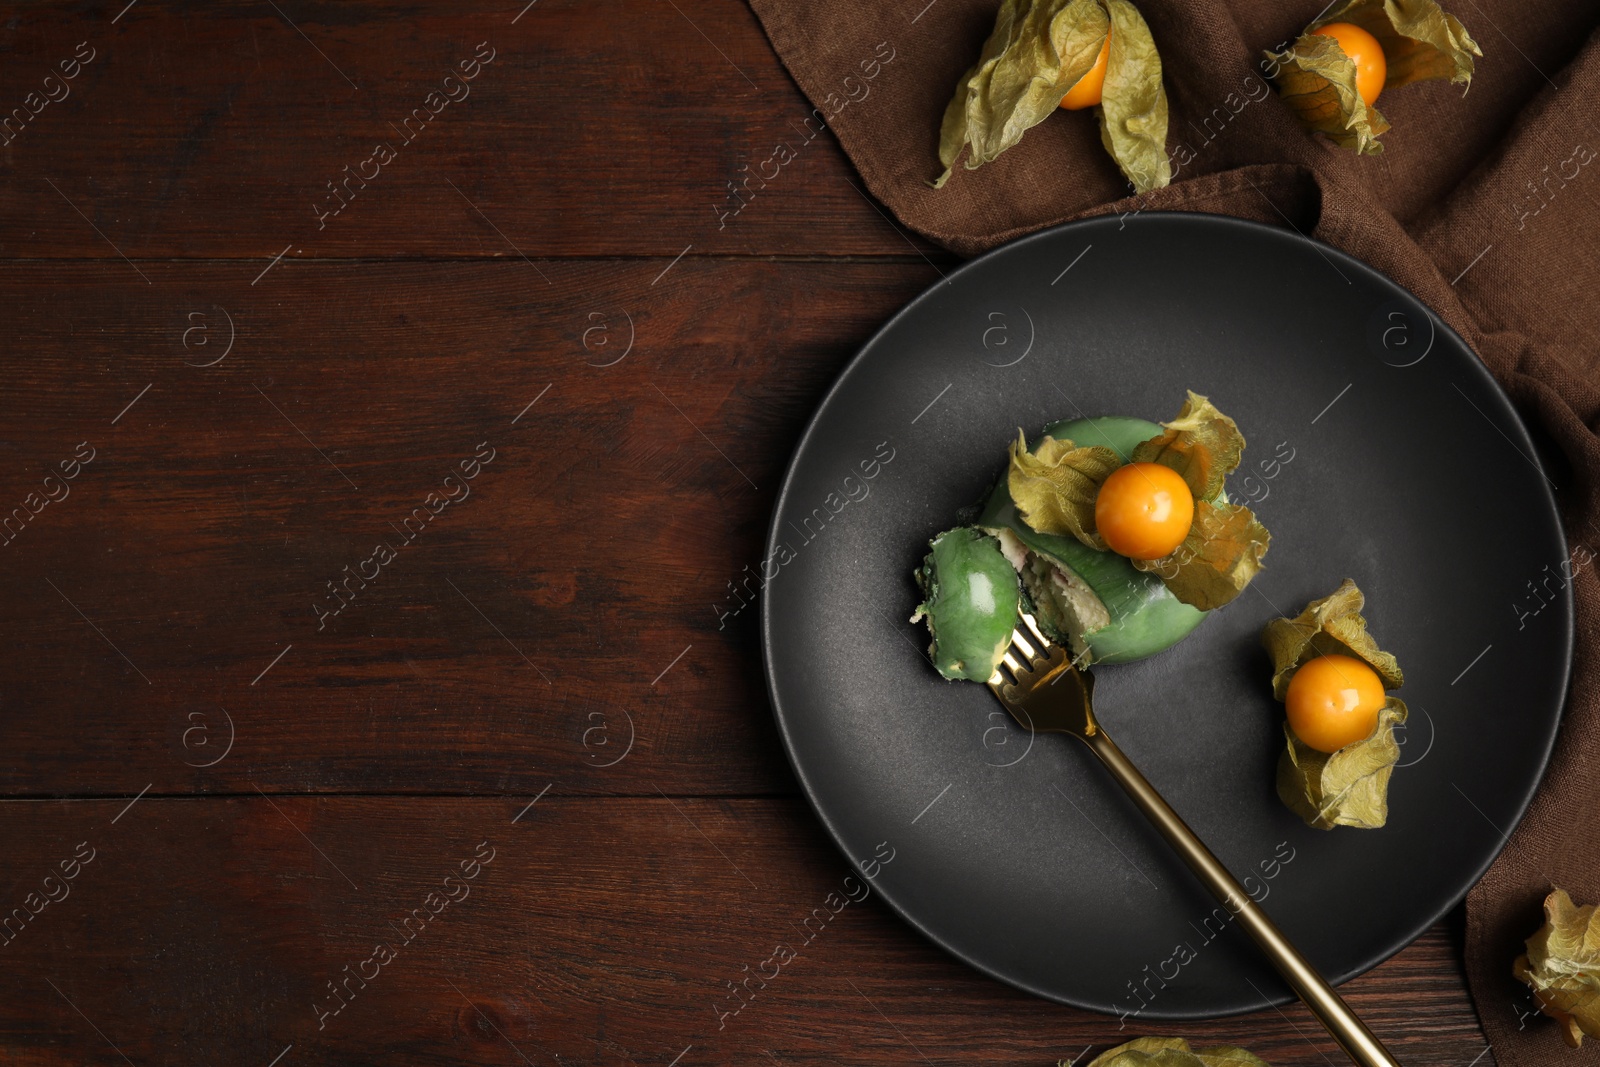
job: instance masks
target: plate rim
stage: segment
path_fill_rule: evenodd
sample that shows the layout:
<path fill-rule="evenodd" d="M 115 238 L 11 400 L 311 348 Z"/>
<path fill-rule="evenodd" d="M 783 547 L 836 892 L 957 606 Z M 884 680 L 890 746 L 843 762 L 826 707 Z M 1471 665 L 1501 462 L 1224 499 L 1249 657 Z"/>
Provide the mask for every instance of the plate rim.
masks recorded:
<path fill-rule="evenodd" d="M 1159 226 L 1175 220 L 1246 232 L 1295 245 L 1308 246 L 1326 259 L 1330 254 L 1357 273 L 1399 290 L 1425 311 L 1435 329 L 1455 339 L 1472 357 L 1469 372 L 1478 375 L 1511 411 L 1519 451 L 1524 449 L 1546 484 L 1541 486 L 1546 518 L 1552 520 L 1565 556 L 1571 552 L 1559 505 L 1538 449 L 1517 406 L 1474 348 L 1417 295 L 1376 268 L 1335 247 L 1298 231 L 1236 216 L 1202 212 L 1152 210 L 1123 225 L 1154 222 Z M 821 416 L 886 334 L 947 286 L 988 261 L 1023 245 L 1047 241 L 1062 233 L 1103 228 L 1115 219 L 1115 213 L 1070 221 L 1031 232 L 969 258 L 918 293 L 873 331 L 835 376 L 823 396 L 816 403 L 785 464 L 783 479 L 772 507 L 763 559 L 777 553 L 779 519 L 789 503 L 797 464 L 815 437 Z M 1575 599 L 1569 582 L 1561 596 L 1562 655 L 1566 664 L 1559 685 L 1559 710 L 1539 757 L 1538 770 L 1516 805 L 1515 817 L 1460 892 L 1448 898 L 1394 944 L 1336 976 L 1323 975 L 1334 987 L 1373 969 L 1402 952 L 1462 902 L 1506 849 L 1546 778 L 1556 742 L 1566 718 L 1576 643 Z M 760 609 L 762 668 L 769 700 L 788 763 L 812 812 L 854 870 L 858 862 L 847 851 L 842 833 L 819 803 L 813 785 L 798 761 L 774 673 L 770 597 L 762 590 Z M 970 956 L 927 927 L 890 893 L 872 882 L 873 887 L 896 917 L 950 956 L 983 975 L 1045 1000 L 1105 1015 L 1117 1015 L 1115 1011 L 1030 984 Z M 1158 1021 L 1227 1018 L 1299 1001 L 1291 994 L 1267 997 L 1264 1003 L 1222 1010 L 1148 1009 L 1139 1014 Z"/>

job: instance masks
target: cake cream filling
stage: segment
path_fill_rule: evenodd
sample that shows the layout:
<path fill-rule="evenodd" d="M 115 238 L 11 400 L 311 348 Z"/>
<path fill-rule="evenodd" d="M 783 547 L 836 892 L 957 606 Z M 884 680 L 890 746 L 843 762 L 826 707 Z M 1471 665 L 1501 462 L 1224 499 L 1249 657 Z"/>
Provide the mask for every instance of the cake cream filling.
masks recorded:
<path fill-rule="evenodd" d="M 1067 639 L 1075 660 L 1081 663 L 1087 658 L 1089 649 L 1084 637 L 1110 623 L 1110 614 L 1105 604 L 1093 590 L 1076 572 L 1028 548 L 1010 529 L 998 528 L 991 531 L 998 539 L 1003 554 L 1017 572 L 1034 609 L 1036 617 L 1047 634 L 1059 634 Z"/>

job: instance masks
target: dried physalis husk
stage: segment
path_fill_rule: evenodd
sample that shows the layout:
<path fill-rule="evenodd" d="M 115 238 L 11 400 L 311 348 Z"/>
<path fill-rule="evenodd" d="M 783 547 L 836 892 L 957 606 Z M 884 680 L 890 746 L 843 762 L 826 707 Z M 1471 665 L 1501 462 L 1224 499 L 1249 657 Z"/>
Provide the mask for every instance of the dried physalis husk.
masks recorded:
<path fill-rule="evenodd" d="M 1385 90 L 1424 80 L 1447 79 L 1454 83 L 1470 83 L 1475 59 L 1483 54 L 1459 20 L 1444 11 L 1435 0 L 1346 0 L 1325 12 L 1285 51 L 1265 53 L 1278 70 L 1276 79 L 1281 96 L 1308 129 L 1325 133 L 1338 145 L 1366 154 L 1380 154 L 1384 148 L 1377 138 L 1391 127 L 1376 108 L 1364 102 L 1356 87 L 1356 64 L 1331 37 L 1315 33 L 1320 27 L 1342 22 L 1357 25 L 1377 38 L 1386 62 Z"/>
<path fill-rule="evenodd" d="M 1390 695 L 1379 713 L 1378 722 L 1372 736 L 1328 754 L 1309 747 L 1297 738 L 1287 723 L 1283 724 L 1288 745 L 1277 768 L 1277 792 L 1286 805 L 1314 829 L 1330 829 L 1339 825 L 1371 829 L 1381 828 L 1387 820 L 1387 786 L 1400 751 L 1393 729 L 1406 721 L 1408 712 L 1404 702 Z"/>
<path fill-rule="evenodd" d="M 1191 1048 L 1186 1040 L 1179 1038 L 1139 1038 L 1105 1051 L 1093 1060 L 1087 1067 L 1270 1067 L 1265 1061 L 1244 1049 L 1233 1046 L 1219 1046 L 1196 1050 Z"/>
<path fill-rule="evenodd" d="M 1195 516 L 1187 538 L 1170 555 L 1157 560 L 1129 560 L 1136 569 L 1158 576 L 1178 600 L 1205 612 L 1224 605 L 1237 596 L 1259 571 L 1271 537 L 1249 508 L 1222 500 L 1224 479 L 1238 465 L 1245 443 L 1234 421 L 1221 413 L 1208 399 L 1190 391 L 1179 416 L 1163 425 L 1163 433 L 1135 446 L 1129 462 L 1155 462 L 1170 467 L 1183 477 L 1195 499 Z M 1102 483 L 1123 461 L 1110 449 L 1102 446 L 1084 447 L 1046 437 L 1030 453 L 1020 434 L 1012 450 L 1007 484 L 1022 520 L 1039 533 L 1073 537 L 1088 546 L 1105 552 L 1108 546 L 1095 527 L 1095 504 Z"/>
<path fill-rule="evenodd" d="M 1114 451 L 1106 446 L 1077 447 L 1071 440 L 1043 437 L 1034 450 L 1029 451 L 1021 430 L 1011 449 L 1008 471 L 1008 489 L 1022 519 L 1033 529 L 1042 533 L 1074 537 L 1089 547 L 1105 552 L 1108 546 L 1095 531 L 1094 506 L 1101 484 L 1122 462 Z"/>
<path fill-rule="evenodd" d="M 1249 508 L 1222 500 L 1225 477 L 1238 467 L 1246 442 L 1233 420 L 1220 412 L 1207 398 L 1190 391 L 1177 418 L 1162 424 L 1164 433 L 1135 446 L 1129 461 L 1161 463 L 1181 474 L 1195 499 L 1194 521 L 1186 538 L 1170 555 L 1157 560 L 1132 560 L 1134 568 L 1158 575 L 1177 599 L 1201 610 L 1212 610 L 1233 600 L 1259 572 L 1271 537 Z"/>
<path fill-rule="evenodd" d="M 1161 424 L 1165 432 L 1136 446 L 1130 457 L 1130 462 L 1158 462 L 1173 469 L 1183 477 L 1197 501 L 1214 499 L 1221 493 L 1226 476 L 1239 466 L 1245 442 L 1234 421 L 1220 412 L 1207 398 L 1188 390 L 1184 405 L 1175 419 Z"/>
<path fill-rule="evenodd" d="M 1165 147 L 1168 124 L 1168 107 L 1163 85 L 1160 57 L 1147 24 L 1130 0 L 1102 0 L 1111 19 L 1111 42 L 1099 115 L 1103 144 L 1138 195 L 1170 184 L 1171 166 Z"/>
<path fill-rule="evenodd" d="M 1111 39 L 1100 111 L 1102 141 L 1138 194 L 1169 184 L 1172 172 L 1165 150 L 1168 115 L 1159 56 L 1149 29 L 1130 0 L 1004 0 L 977 63 L 960 80 L 941 124 L 939 155 L 945 170 L 932 184 L 942 188 L 967 148 L 966 170 L 977 169 L 1020 141 L 1024 132 L 1056 112 L 1065 93 L 1094 67 L 1109 32 Z"/>
<path fill-rule="evenodd" d="M 1308 130 L 1326 133 L 1337 145 L 1366 154 L 1380 154 L 1384 148 L 1377 138 L 1392 127 L 1376 108 L 1364 102 L 1356 88 L 1356 66 L 1333 38 L 1309 32 L 1300 37 L 1286 53 L 1269 53 L 1279 65 L 1277 84 L 1281 96 Z"/>
<path fill-rule="evenodd" d="M 1526 952 L 1513 963 L 1513 976 L 1529 985 L 1543 1013 L 1559 1023 L 1563 1039 L 1571 1048 L 1580 1048 L 1583 1036 L 1600 1037 L 1600 907 L 1575 905 L 1566 892 L 1556 887 L 1543 903 L 1547 922 L 1526 942 Z"/>
<path fill-rule="evenodd" d="M 1281 702 L 1286 698 L 1290 677 L 1303 662 L 1324 654 L 1347 655 L 1364 661 L 1377 673 L 1386 690 L 1403 686 L 1403 675 L 1394 657 L 1380 649 L 1367 631 L 1365 618 L 1359 613 L 1364 605 L 1364 596 L 1354 582 L 1347 577 L 1331 596 L 1312 601 L 1295 619 L 1280 618 L 1269 621 L 1261 638 L 1272 660 L 1274 669 L 1273 684 L 1274 697 Z"/>
<path fill-rule="evenodd" d="M 1387 786 L 1400 750 L 1393 730 L 1406 721 L 1408 712 L 1403 700 L 1388 696 L 1372 735 L 1330 754 L 1315 750 L 1300 740 L 1286 722 L 1284 726 L 1287 744 L 1277 769 L 1277 789 L 1281 800 L 1310 826 L 1326 830 L 1341 825 L 1363 828 L 1381 828 L 1387 820 Z M 1332 595 L 1312 602 L 1294 619 L 1277 618 L 1268 623 L 1261 638 L 1272 659 L 1274 696 L 1283 701 L 1293 674 L 1303 663 L 1325 654 L 1348 655 L 1371 665 L 1386 690 L 1402 686 L 1404 678 L 1394 657 L 1379 648 L 1366 629 L 1366 621 L 1360 613 L 1365 599 L 1354 582 L 1346 578 Z"/>
<path fill-rule="evenodd" d="M 1157 575 L 1178 600 L 1205 612 L 1223 606 L 1238 596 L 1262 568 L 1262 559 L 1269 546 L 1271 536 L 1249 508 L 1242 505 L 1196 499 L 1193 523 L 1184 541 L 1168 556 L 1155 560 L 1129 560 L 1136 569 Z"/>
<path fill-rule="evenodd" d="M 1447 79 L 1453 83 L 1469 84 L 1474 71 L 1475 59 L 1483 53 L 1459 20 L 1443 10 L 1435 0 L 1345 0 L 1321 15 L 1307 31 L 1343 21 L 1360 26 L 1377 38 L 1384 54 L 1387 70 L 1384 89 L 1393 89 L 1417 81 Z"/>

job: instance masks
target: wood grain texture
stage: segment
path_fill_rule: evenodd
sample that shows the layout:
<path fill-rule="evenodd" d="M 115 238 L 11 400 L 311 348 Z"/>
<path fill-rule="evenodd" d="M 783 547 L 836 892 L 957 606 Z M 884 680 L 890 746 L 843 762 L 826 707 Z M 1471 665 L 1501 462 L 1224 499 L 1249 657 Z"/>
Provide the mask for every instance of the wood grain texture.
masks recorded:
<path fill-rule="evenodd" d="M 282 251 L 316 257 L 674 255 L 689 245 L 707 254 L 909 254 L 927 244 L 902 232 L 860 193 L 861 180 L 788 77 L 749 10 L 737 0 L 538 0 L 537 4 L 333 2 L 187 4 L 141 0 L 113 23 L 124 2 L 64 9 L 25 4 L 0 30 L 0 118 L 21 107 L 28 118 L 0 131 L 0 256 L 259 257 L 263 262 Z M 1356 177 L 1401 219 L 1421 221 L 1504 135 L 1522 101 L 1568 61 L 1581 40 L 1552 8 L 1487 0 L 1467 18 L 1489 51 L 1473 94 L 1476 119 L 1459 121 L 1444 152 L 1418 149 L 1403 134 L 1431 102 L 1457 90 L 1444 84 L 1414 86 L 1387 99 L 1398 134 Z M 895 55 L 927 48 L 930 33 L 965 38 L 974 53 L 987 27 L 942 22 L 938 8 L 915 22 L 895 5 L 884 5 L 883 23 L 872 39 L 838 43 L 841 104 L 861 109 L 928 88 L 900 78 L 892 60 L 867 84 L 858 69 L 883 45 Z M 1173 85 L 1173 136 L 1202 154 L 1191 175 L 1246 163 L 1210 116 L 1227 125 L 1245 93 L 1277 109 L 1247 57 L 1206 83 Z M 1256 49 L 1276 47 L 1322 6 L 1309 0 L 1258 26 L 1193 27 L 1151 16 L 1161 43 L 1236 33 Z M 404 122 L 483 41 L 496 58 L 424 124 Z M 1103 159 L 1103 182 L 1064 192 L 1067 208 L 1089 208 L 1123 194 L 1115 169 Z M 319 214 L 339 204 L 327 187 L 358 173 L 380 143 L 396 156 L 348 188 L 349 207 L 319 223 Z M 1091 122 L 1040 130 L 1034 137 L 1066 138 L 1099 157 Z M 927 121 L 927 157 L 906 164 L 933 169 L 937 122 L 947 88 L 939 87 Z M 60 68 L 82 45 L 93 58 L 65 83 Z"/>
<path fill-rule="evenodd" d="M 761 681 L 755 610 L 719 619 L 729 584 L 762 558 L 767 518 L 791 447 L 830 380 L 877 325 L 936 276 L 927 264 L 681 259 L 540 263 L 492 262 L 283 263 L 253 288 L 240 264 L 144 263 L 149 288 L 124 263 L 0 265 L 0 309 L 27 358 L 0 366 L 0 500 L 23 511 L 4 532 L 0 661 L 8 719 L 0 772 L 9 795 L 216 791 L 528 792 L 555 776 L 559 791 L 747 793 L 792 790 Z M 85 440 L 96 456 L 34 516 L 25 502 Z M 457 470 L 486 444 L 495 457 L 469 481 Z M 626 761 L 604 768 L 625 745 L 629 719 L 638 741 Z M 226 760 L 200 769 L 222 753 L 230 717 L 238 740 Z M 379 543 L 395 551 L 386 567 L 372 558 Z"/>
<path fill-rule="evenodd" d="M 1054 1064 L 1147 1032 L 1250 1047 L 1277 1067 L 1325 1067 L 1340 1055 L 1301 1006 L 1214 1021 L 1135 1025 L 1041 1001 L 977 974 L 913 932 L 866 892 L 801 803 L 793 800 L 565 799 L 547 796 L 528 810 L 520 799 L 312 798 L 107 801 L 0 803 L 9 862 L 0 903 L 12 908 L 83 841 L 95 851 L 59 902 L 48 904 L 0 948 L 8 995 L 0 1004 L 0 1042 L 15 1065 L 98 1064 L 141 1063 L 267 1063 L 292 1044 L 284 1063 L 669 1064 L 685 1067 L 740 1064 Z M 1485 1049 L 1466 999 L 1453 934 L 1443 925 L 1345 990 L 1355 1008 L 1408 1066 L 1464 1067 Z M 780 943 L 798 953 L 734 1015 L 727 985 L 763 968 Z M 391 962 L 366 964 L 379 943 L 395 950 Z M 337 1001 L 328 985 L 365 972 Z M 493 854 L 470 880 L 462 861 Z M 865 897 L 858 902 L 828 906 L 829 893 Z M 816 907 L 830 918 L 800 928 Z M 434 891 L 458 900 L 427 903 Z"/>
<path fill-rule="evenodd" d="M 6 70 L 0 114 L 19 106 L 53 74 L 67 96 L 0 135 L 0 256 L 109 256 L 114 246 L 129 257 L 272 257 L 287 245 L 315 257 L 675 255 L 688 245 L 713 254 L 912 254 L 907 241 L 856 188 L 860 180 L 794 88 L 747 7 L 734 0 L 675 5 L 647 0 L 541 0 L 513 25 L 523 1 L 500 4 L 295 3 L 190 5 L 142 0 L 113 26 L 118 3 L 59 10 L 28 8 L 0 31 Z M 444 80 L 484 42 L 495 58 L 447 101 Z M 59 67 L 83 42 L 94 58 L 63 83 Z M 393 150 L 393 161 L 362 166 L 380 143 Z M 340 204 L 327 183 L 337 183 L 349 206 L 329 219 L 318 218 Z M 894 91 L 892 62 L 875 81 L 879 92 Z M 793 160 L 773 161 L 776 146 L 787 145 Z"/>

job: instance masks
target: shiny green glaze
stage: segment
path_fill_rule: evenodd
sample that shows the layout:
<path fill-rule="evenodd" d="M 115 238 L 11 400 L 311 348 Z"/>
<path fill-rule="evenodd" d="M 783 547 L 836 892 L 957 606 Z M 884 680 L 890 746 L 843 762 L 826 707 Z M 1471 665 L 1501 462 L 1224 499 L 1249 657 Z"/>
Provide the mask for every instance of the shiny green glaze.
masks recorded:
<path fill-rule="evenodd" d="M 1122 416 L 1108 416 L 1097 418 L 1059 421 L 1045 427 L 1041 435 L 1071 441 L 1079 447 L 1103 446 L 1112 448 L 1123 462 L 1127 462 L 1134 448 L 1139 444 L 1165 432 L 1161 425 L 1141 419 Z"/>
<path fill-rule="evenodd" d="M 1010 635 L 1019 618 L 1020 588 L 1018 576 L 1002 553 L 994 537 L 967 526 L 944 532 L 930 541 L 930 551 L 915 577 L 926 595 L 912 620 L 925 619 L 933 640 L 929 651 L 936 669 L 946 678 L 985 681 L 991 676 L 1010 643 Z"/>
<path fill-rule="evenodd" d="M 1133 661 L 1161 652 L 1189 634 L 1207 614 L 1177 600 L 1156 576 L 1136 570 L 1127 559 L 1114 553 L 1095 550 L 1070 537 L 1041 534 L 1031 529 L 1016 512 L 1004 479 L 999 481 L 976 524 L 985 529 L 1009 528 L 1027 548 L 1080 577 L 1104 604 L 1111 620 L 1105 625 L 1083 635 L 1092 662 L 1113 663 Z M 1057 422 L 1045 428 L 1044 435 L 1071 440 L 1079 446 L 1107 445 L 1125 459 L 1136 445 L 1163 432 L 1158 424 L 1123 416 Z"/>

